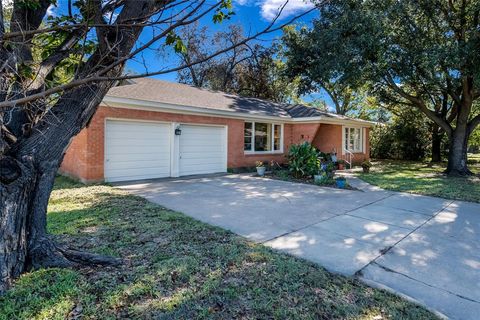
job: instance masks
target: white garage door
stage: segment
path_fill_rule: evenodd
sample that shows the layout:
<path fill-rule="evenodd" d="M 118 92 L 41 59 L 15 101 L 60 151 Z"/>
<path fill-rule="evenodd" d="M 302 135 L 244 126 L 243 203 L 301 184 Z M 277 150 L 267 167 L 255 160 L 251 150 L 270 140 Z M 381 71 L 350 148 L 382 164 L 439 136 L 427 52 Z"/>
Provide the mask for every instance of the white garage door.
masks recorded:
<path fill-rule="evenodd" d="M 105 165 L 104 172 L 105 180 L 110 182 L 143 179 L 166 177 L 170 177 L 170 164 L 171 152 L 170 143 L 171 125 L 167 124 L 148 122 L 107 120 L 105 132 Z"/>
<path fill-rule="evenodd" d="M 222 172 L 226 172 L 227 168 L 226 161 L 226 131 L 225 127 L 216 126 L 186 125 L 181 125 L 181 131 L 179 146 L 180 159 L 179 160 L 179 176 L 198 174 L 202 174 Z"/>

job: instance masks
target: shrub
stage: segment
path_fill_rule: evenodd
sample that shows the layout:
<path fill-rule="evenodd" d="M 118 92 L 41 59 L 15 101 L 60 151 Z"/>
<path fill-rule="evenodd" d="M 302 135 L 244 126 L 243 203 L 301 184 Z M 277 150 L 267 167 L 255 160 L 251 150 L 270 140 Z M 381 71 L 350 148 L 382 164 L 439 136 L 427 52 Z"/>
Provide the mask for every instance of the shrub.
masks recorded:
<path fill-rule="evenodd" d="M 371 131 L 370 140 L 372 158 L 387 159 L 412 160 L 420 160 L 426 157 L 429 152 L 429 147 L 431 142 L 431 138 L 429 130 L 429 123 L 420 115 L 415 112 L 405 113 L 400 117 L 394 116 L 391 122 L 385 125 L 378 126 Z"/>
<path fill-rule="evenodd" d="M 319 172 L 320 162 L 318 158 L 318 151 L 309 142 L 303 142 L 305 143 L 291 145 L 287 157 L 289 161 L 289 171 L 297 178 L 306 177 L 311 176 Z"/>
<path fill-rule="evenodd" d="M 316 178 L 315 177 L 314 183 L 318 185 L 331 185 L 335 183 L 335 182 L 332 176 L 323 171 L 321 172 L 320 172 Z"/>

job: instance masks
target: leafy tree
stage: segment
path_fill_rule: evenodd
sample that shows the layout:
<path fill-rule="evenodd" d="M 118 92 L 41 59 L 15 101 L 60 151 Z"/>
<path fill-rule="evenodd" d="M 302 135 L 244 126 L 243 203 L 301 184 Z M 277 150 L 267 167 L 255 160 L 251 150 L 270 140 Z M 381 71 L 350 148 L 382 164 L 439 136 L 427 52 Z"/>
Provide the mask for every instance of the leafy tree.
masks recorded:
<path fill-rule="evenodd" d="M 296 82 L 290 80 L 283 76 L 285 65 L 281 58 L 282 51 L 280 46 L 274 43 L 271 47 L 266 47 L 258 44 L 245 44 L 207 61 L 179 71 L 178 76 L 179 82 L 229 93 L 281 102 L 296 100 Z M 209 37 L 207 29 L 193 25 L 183 30 L 183 36 L 187 39 L 186 43 L 187 51 L 179 53 L 181 62 L 185 64 L 193 60 L 199 60 L 222 48 L 242 41 L 245 37 L 242 28 L 236 25 L 230 26 L 226 31 L 220 31 Z"/>
<path fill-rule="evenodd" d="M 334 0 L 320 8 L 320 18 L 315 21 L 311 30 L 301 29 L 300 34 L 304 42 L 308 44 L 310 49 L 301 62 L 314 67 L 309 71 L 313 74 L 325 72 L 328 79 L 338 79 L 354 88 L 361 84 L 367 84 L 372 92 L 383 101 L 394 101 L 409 110 L 419 110 L 445 132 L 449 142 L 449 149 L 447 173 L 453 175 L 466 175 L 471 174 L 467 167 L 467 146 L 469 137 L 480 122 L 480 114 L 475 112 L 472 106 L 480 97 L 480 21 L 480 0 L 453 1 L 433 0 L 407 0 L 403 1 L 387 0 Z M 436 103 L 444 97 L 451 102 L 451 110 L 445 113 Z"/>
<path fill-rule="evenodd" d="M 422 160 L 427 156 L 430 143 L 430 127 L 426 125 L 424 117 L 420 111 L 400 110 L 400 113 L 394 114 L 388 123 L 376 126 L 371 132 L 370 138 L 371 154 L 372 158 L 387 159 L 412 160 Z"/>
<path fill-rule="evenodd" d="M 288 77 L 292 79 L 299 78 L 299 85 L 298 89 L 301 94 L 316 92 L 323 90 L 328 94 L 335 107 L 335 113 L 343 115 L 353 115 L 366 98 L 366 91 L 359 85 L 356 86 L 349 82 L 335 72 L 338 61 L 333 57 L 329 60 L 322 58 L 328 48 L 319 49 L 310 42 L 317 39 L 311 39 L 312 34 L 305 27 L 299 31 L 292 27 L 284 28 L 284 35 L 282 40 L 286 48 L 285 53 L 287 67 L 285 68 L 285 72 Z"/>
<path fill-rule="evenodd" d="M 46 230 L 46 209 L 56 173 L 62 161 L 64 153 L 73 137 L 89 122 L 106 93 L 118 81 L 130 78 L 173 72 L 205 61 L 245 43 L 261 34 L 278 30 L 299 16 L 277 26 L 276 19 L 262 31 L 200 59 L 171 69 L 147 70 L 144 74 L 126 75 L 122 72 L 128 59 L 140 58 L 143 51 L 157 44 L 172 46 L 177 53 L 187 50 L 184 43 L 178 34 L 180 28 L 193 23 L 209 15 L 217 23 L 229 18 L 233 14 L 231 0 L 212 1 L 114 0 L 107 1 L 95 0 L 57 1 L 66 13 L 54 18 L 46 18 L 47 9 L 56 0 L 16 0 L 8 7 L 0 6 L 0 146 L 0 293 L 7 289 L 13 279 L 29 268 L 74 266 L 82 264 L 118 264 L 118 259 L 81 252 L 55 243 Z M 142 30 L 146 36 L 139 40 Z"/>

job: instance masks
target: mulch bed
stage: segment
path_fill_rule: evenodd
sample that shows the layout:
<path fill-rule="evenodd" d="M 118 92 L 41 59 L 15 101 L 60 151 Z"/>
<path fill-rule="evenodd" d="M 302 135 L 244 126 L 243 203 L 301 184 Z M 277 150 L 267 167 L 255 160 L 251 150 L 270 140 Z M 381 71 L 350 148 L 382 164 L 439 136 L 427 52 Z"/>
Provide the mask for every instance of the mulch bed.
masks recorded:
<path fill-rule="evenodd" d="M 345 188 L 337 188 L 336 183 L 330 184 L 319 184 L 315 183 L 313 177 L 296 178 L 290 175 L 283 174 L 279 174 L 279 172 L 277 171 L 271 171 L 265 173 L 264 177 L 267 178 L 284 181 L 314 185 L 322 187 L 327 187 L 336 189 L 351 190 L 362 191 L 348 184 L 348 179 Z M 261 177 L 257 175 L 256 175 L 254 176 Z"/>

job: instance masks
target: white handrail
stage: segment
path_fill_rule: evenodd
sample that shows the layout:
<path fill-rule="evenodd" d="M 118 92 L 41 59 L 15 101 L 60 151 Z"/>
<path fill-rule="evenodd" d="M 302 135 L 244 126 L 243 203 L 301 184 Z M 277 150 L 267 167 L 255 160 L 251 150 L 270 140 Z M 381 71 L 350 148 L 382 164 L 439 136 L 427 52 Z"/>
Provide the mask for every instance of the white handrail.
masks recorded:
<path fill-rule="evenodd" d="M 352 162 L 354 155 L 352 152 L 344 148 L 344 153 L 345 151 L 348 157 L 348 161 L 347 159 L 344 159 L 347 164 L 349 165 L 349 169 L 352 169 Z"/>

